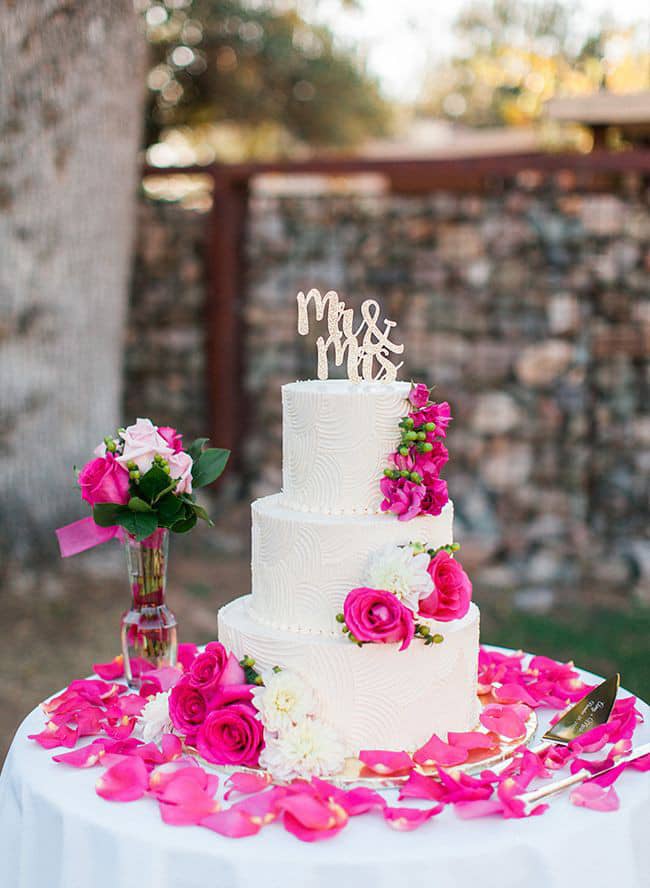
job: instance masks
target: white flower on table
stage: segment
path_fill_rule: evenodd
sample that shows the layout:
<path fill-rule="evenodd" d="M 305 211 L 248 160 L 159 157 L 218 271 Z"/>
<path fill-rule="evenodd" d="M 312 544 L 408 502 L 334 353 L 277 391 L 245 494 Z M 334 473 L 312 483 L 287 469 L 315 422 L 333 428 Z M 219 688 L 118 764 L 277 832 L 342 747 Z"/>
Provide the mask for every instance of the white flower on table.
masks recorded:
<path fill-rule="evenodd" d="M 159 743 L 163 734 L 172 732 L 172 724 L 169 713 L 169 691 L 161 692 L 150 698 L 142 710 L 137 720 L 137 732 L 145 743 L 153 742 Z"/>
<path fill-rule="evenodd" d="M 367 566 L 365 580 L 367 587 L 391 592 L 406 606 L 417 613 L 419 600 L 429 595 L 433 590 L 433 582 L 427 570 L 430 563 L 430 556 L 425 552 L 415 554 L 410 546 L 402 547 L 389 544 L 371 556 Z"/>
<path fill-rule="evenodd" d="M 290 670 L 270 671 L 263 673 L 264 686 L 255 688 L 252 692 L 252 701 L 264 726 L 266 732 L 278 732 L 283 731 L 304 720 L 308 716 L 313 714 L 316 706 L 316 699 L 312 688 L 304 682 L 300 676 Z"/>
<path fill-rule="evenodd" d="M 344 748 L 334 730 L 324 722 L 315 718 L 304 718 L 303 720 L 285 730 L 276 737 L 266 735 L 264 748 L 260 757 L 260 765 L 271 773 L 274 778 L 280 780 L 326 776 L 341 771 L 344 763 Z"/>

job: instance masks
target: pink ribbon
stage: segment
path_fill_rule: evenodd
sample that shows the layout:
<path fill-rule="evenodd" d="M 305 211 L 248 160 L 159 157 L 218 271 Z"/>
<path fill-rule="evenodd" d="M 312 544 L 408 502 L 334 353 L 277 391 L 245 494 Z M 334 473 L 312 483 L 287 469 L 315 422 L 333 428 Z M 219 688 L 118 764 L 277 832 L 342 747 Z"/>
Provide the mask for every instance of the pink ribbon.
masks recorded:
<path fill-rule="evenodd" d="M 92 517 L 87 517 L 55 530 L 62 557 L 69 557 L 109 541 L 115 538 L 121 538 L 121 530 L 120 526 L 101 527 L 95 523 Z"/>

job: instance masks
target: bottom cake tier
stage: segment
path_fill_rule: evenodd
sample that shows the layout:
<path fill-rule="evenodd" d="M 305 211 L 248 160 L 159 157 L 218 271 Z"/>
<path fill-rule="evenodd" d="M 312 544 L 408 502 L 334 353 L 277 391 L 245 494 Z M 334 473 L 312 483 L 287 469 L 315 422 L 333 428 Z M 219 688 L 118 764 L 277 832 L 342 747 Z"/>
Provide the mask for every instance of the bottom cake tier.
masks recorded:
<path fill-rule="evenodd" d="M 218 615 L 218 633 L 220 641 L 240 658 L 246 655 L 255 658 L 257 670 L 264 670 L 277 666 L 293 670 L 314 688 L 319 700 L 319 715 L 335 729 L 344 743 L 347 755 L 356 755 L 362 749 L 384 749 L 414 751 L 435 733 L 446 740 L 448 731 L 468 731 L 478 723 L 477 668 L 479 637 L 479 610 L 473 603 L 462 620 L 444 623 L 429 621 L 433 631 L 444 636 L 443 643 L 426 646 L 416 638 L 406 651 L 399 651 L 398 644 L 385 645 L 369 644 L 358 647 L 343 636 L 339 638 L 309 635 L 277 629 L 258 623 L 249 613 L 250 596 L 244 596 L 221 608 Z"/>

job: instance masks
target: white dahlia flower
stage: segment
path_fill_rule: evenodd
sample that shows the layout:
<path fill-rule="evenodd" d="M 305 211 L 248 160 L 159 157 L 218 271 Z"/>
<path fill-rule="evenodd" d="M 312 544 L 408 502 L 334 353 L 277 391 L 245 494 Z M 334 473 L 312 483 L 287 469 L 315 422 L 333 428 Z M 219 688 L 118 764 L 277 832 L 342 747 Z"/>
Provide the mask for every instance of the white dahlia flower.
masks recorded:
<path fill-rule="evenodd" d="M 427 570 L 430 562 L 429 555 L 425 552 L 415 554 L 410 546 L 403 547 L 388 545 L 370 557 L 366 571 L 365 582 L 371 588 L 392 592 L 405 605 L 417 613 L 419 599 L 428 596 L 433 590 L 433 582 Z"/>
<path fill-rule="evenodd" d="M 273 777 L 279 780 L 289 780 L 300 778 L 320 777 L 336 773 L 342 769 L 344 761 L 344 747 L 334 730 L 320 719 L 306 718 L 299 723 L 288 728 L 277 736 L 265 736 L 265 746 L 260 757 L 260 765 L 269 771 Z"/>
<path fill-rule="evenodd" d="M 158 693 L 149 699 L 137 719 L 137 733 L 145 743 L 153 742 L 159 743 L 164 733 L 170 733 L 172 729 L 172 724 L 169 713 L 169 691 Z"/>
<path fill-rule="evenodd" d="M 284 669 L 276 672 L 271 670 L 263 674 L 264 685 L 256 688 L 252 691 L 252 701 L 267 732 L 275 732 L 282 731 L 303 720 L 309 715 L 313 714 L 316 706 L 316 699 L 312 688 L 303 681 L 301 677 L 292 671 Z"/>

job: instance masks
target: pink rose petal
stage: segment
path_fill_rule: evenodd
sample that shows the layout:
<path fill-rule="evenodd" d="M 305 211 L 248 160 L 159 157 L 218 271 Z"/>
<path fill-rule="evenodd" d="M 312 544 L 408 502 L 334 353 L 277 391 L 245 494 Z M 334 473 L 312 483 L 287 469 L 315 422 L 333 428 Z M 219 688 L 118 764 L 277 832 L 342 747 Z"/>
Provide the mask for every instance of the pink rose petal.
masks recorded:
<path fill-rule="evenodd" d="M 111 681 L 124 677 L 124 664 L 123 657 L 120 653 L 112 661 L 105 663 L 97 664 L 93 664 L 93 671 L 100 678 L 107 681 Z"/>
<path fill-rule="evenodd" d="M 418 828 L 443 810 L 444 806 L 440 804 L 428 809 L 424 809 L 401 807 L 385 807 L 383 810 L 383 816 L 389 826 L 399 831 L 411 831 Z"/>
<path fill-rule="evenodd" d="M 342 793 L 343 797 L 340 802 L 350 817 L 356 816 L 376 810 L 383 810 L 387 803 L 381 794 L 369 788 L 363 787 L 358 787 Z"/>
<path fill-rule="evenodd" d="M 280 799 L 277 804 L 278 810 L 282 812 L 284 828 L 302 841 L 311 842 L 331 838 L 343 829 L 348 821 L 348 815 L 344 809 L 334 802 L 324 802 L 317 799 L 308 793 L 304 792 Z"/>
<path fill-rule="evenodd" d="M 499 737 L 494 732 L 468 731 L 466 732 L 449 732 L 448 737 L 448 743 L 453 747 L 464 749 L 469 751 L 477 749 L 492 749 L 497 747 L 500 743 Z"/>
<path fill-rule="evenodd" d="M 390 775 L 395 775 L 408 772 L 413 766 L 413 762 L 408 753 L 383 750 L 362 750 L 358 757 L 365 767 L 378 774 L 383 776 Z"/>
<path fill-rule="evenodd" d="M 62 746 L 71 748 L 76 745 L 78 738 L 78 730 L 69 728 L 66 724 L 58 726 L 53 722 L 48 722 L 44 730 L 38 734 L 28 735 L 28 739 L 32 739 L 45 749 L 50 749 Z"/>
<path fill-rule="evenodd" d="M 445 791 L 439 781 L 433 777 L 425 775 L 415 770 L 410 773 L 407 781 L 401 785 L 399 792 L 399 801 L 409 798 L 439 801 L 445 797 Z"/>
<path fill-rule="evenodd" d="M 485 728 L 509 739 L 515 739 L 524 736 L 526 730 L 525 723 L 515 709 L 514 706 L 507 706 L 496 704 L 484 708 L 479 717 L 480 722 Z"/>
<path fill-rule="evenodd" d="M 185 825 L 198 824 L 204 819 L 218 810 L 218 804 L 211 794 L 200 786 L 197 781 L 188 776 L 181 775 L 169 782 L 162 792 L 158 793 L 158 800 L 163 821 L 171 825 Z"/>
<path fill-rule="evenodd" d="M 105 754 L 105 740 L 96 740 L 91 743 L 69 752 L 60 754 L 53 756 L 53 761 L 59 763 L 63 763 L 76 768 L 86 768 L 96 766 Z"/>
<path fill-rule="evenodd" d="M 413 758 L 415 762 L 421 765 L 439 765 L 445 767 L 455 766 L 464 762 L 469 758 L 469 751 L 465 748 L 452 746 L 442 740 L 434 733 L 431 738 L 419 749 L 414 753 Z"/>
<path fill-rule="evenodd" d="M 131 756 L 125 758 L 109 767 L 99 779 L 96 784 L 96 793 L 107 800 L 123 802 L 132 801 L 140 798 L 145 794 L 148 784 L 148 773 L 144 762 L 139 758 Z"/>
<path fill-rule="evenodd" d="M 248 816 L 244 812 L 234 809 L 232 806 L 230 809 L 218 811 L 204 818 L 201 822 L 201 826 L 209 829 L 223 836 L 230 838 L 240 838 L 255 835 L 260 831 L 262 827 L 260 823 L 256 823 Z"/>
<path fill-rule="evenodd" d="M 588 808 L 592 810 L 606 812 L 619 810 L 620 802 L 619 798 L 614 787 L 606 789 L 590 781 L 580 785 L 570 793 L 570 800 L 574 805 Z"/>
<path fill-rule="evenodd" d="M 271 781 L 270 775 L 266 773 L 236 772 L 230 776 L 226 782 L 229 787 L 224 796 L 226 800 L 234 793 L 238 793 L 246 795 L 260 792 L 268 787 Z"/>
<path fill-rule="evenodd" d="M 454 810 L 458 817 L 462 819 L 471 819 L 498 814 L 502 812 L 502 803 L 496 799 L 480 799 L 472 801 L 463 801 L 457 802 L 454 806 Z"/>
<path fill-rule="evenodd" d="M 526 689 L 523 685 L 516 683 L 508 683 L 494 689 L 493 693 L 498 702 L 503 704 L 524 703 L 532 707 L 539 706 L 538 702 Z"/>

